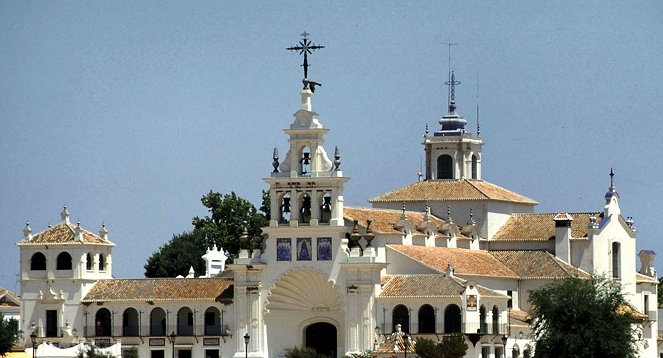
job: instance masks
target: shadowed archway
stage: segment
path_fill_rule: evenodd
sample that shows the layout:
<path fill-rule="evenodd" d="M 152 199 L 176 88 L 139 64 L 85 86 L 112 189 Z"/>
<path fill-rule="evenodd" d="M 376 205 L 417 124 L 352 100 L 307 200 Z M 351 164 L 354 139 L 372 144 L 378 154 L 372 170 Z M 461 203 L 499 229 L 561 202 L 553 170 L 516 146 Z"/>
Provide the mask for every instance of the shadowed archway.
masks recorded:
<path fill-rule="evenodd" d="M 337 331 L 335 326 L 329 323 L 323 322 L 319 322 L 310 325 L 305 328 L 305 341 L 304 343 L 305 347 L 314 349 L 318 353 L 330 357 L 337 357 Z"/>

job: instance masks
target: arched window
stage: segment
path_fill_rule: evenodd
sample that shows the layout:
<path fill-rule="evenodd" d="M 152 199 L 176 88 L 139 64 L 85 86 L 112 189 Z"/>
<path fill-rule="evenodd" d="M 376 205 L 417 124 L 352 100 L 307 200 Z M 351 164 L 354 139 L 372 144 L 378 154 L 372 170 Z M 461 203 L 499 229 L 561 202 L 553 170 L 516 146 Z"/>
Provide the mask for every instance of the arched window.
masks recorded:
<path fill-rule="evenodd" d="M 305 224 L 310 223 L 311 215 L 311 198 L 309 194 L 308 193 L 304 193 L 301 198 L 300 215 L 300 223 L 304 223 Z"/>
<path fill-rule="evenodd" d="M 289 193 L 287 193 L 282 196 L 281 203 L 279 207 L 279 222 L 282 224 L 286 224 L 290 222 L 291 214 L 291 199 Z"/>
<path fill-rule="evenodd" d="M 310 148 L 307 146 L 302 149 L 302 155 L 300 161 L 300 165 L 301 169 L 300 174 L 304 176 L 310 176 L 311 174 L 311 155 Z"/>
<path fill-rule="evenodd" d="M 106 269 L 106 262 L 105 257 L 103 254 L 99 254 L 98 270 L 101 271 L 105 271 Z"/>
<path fill-rule="evenodd" d="M 478 177 L 478 161 L 477 156 L 473 154 L 471 158 L 471 178 L 473 179 L 477 179 Z"/>
<path fill-rule="evenodd" d="M 409 309 L 405 305 L 399 304 L 393 309 L 392 314 L 392 332 L 396 332 L 396 325 L 399 324 L 401 325 L 401 330 L 406 333 L 409 333 Z"/>
<path fill-rule="evenodd" d="M 94 265 L 93 261 L 93 257 L 91 253 L 87 253 L 86 256 L 86 270 L 91 271 L 93 270 L 93 265 Z"/>
<path fill-rule="evenodd" d="M 444 333 L 461 333 L 461 313 L 460 309 L 457 305 L 452 304 L 445 307 L 444 318 Z"/>
<path fill-rule="evenodd" d="M 193 335 L 193 312 L 187 307 L 183 307 L 178 311 L 177 316 L 177 334 L 181 336 L 189 336 Z"/>
<path fill-rule="evenodd" d="M 425 304 L 420 307 L 418 314 L 418 333 L 436 333 L 436 322 L 435 311 L 433 307 L 429 304 Z"/>
<path fill-rule="evenodd" d="M 56 260 L 56 270 L 71 270 L 72 268 L 72 258 L 70 254 L 66 252 L 61 252 L 58 256 Z"/>
<path fill-rule="evenodd" d="M 620 278 L 620 244 L 617 242 L 613 242 L 612 245 L 612 277 L 617 279 Z"/>
<path fill-rule="evenodd" d="M 111 312 L 105 308 L 101 308 L 96 312 L 95 317 L 95 336 L 101 336 L 105 337 L 108 336 L 112 336 L 111 327 Z"/>
<path fill-rule="evenodd" d="M 210 307 L 205 311 L 204 320 L 204 330 L 205 330 L 204 334 L 208 336 L 213 335 L 217 336 L 221 334 L 222 327 L 221 326 L 219 310 L 214 307 Z"/>
<path fill-rule="evenodd" d="M 139 316 L 137 310 L 133 308 L 127 308 L 123 313 L 123 336 L 134 337 L 139 335 Z"/>
<path fill-rule="evenodd" d="M 327 192 L 323 195 L 322 200 L 323 198 L 322 203 L 320 209 L 320 218 L 319 222 L 322 223 L 330 223 L 332 209 L 331 200 L 332 199 L 331 194 Z"/>
<path fill-rule="evenodd" d="M 31 258 L 31 264 L 30 269 L 33 270 L 46 270 L 46 258 L 44 254 L 40 252 L 36 252 Z"/>
<path fill-rule="evenodd" d="M 492 310 L 492 334 L 499 334 L 501 333 L 499 329 L 499 311 L 497 306 L 494 306 Z"/>
<path fill-rule="evenodd" d="M 479 329 L 480 329 L 479 333 L 483 333 L 483 334 L 487 333 L 487 324 L 486 320 L 487 320 L 486 308 L 482 305 L 480 308 L 480 325 Z"/>
<path fill-rule="evenodd" d="M 445 154 L 441 155 L 437 158 L 437 179 L 453 179 L 453 158 L 449 155 Z"/>
<path fill-rule="evenodd" d="M 166 336 L 166 314 L 162 308 L 157 307 L 152 310 L 150 314 L 150 336 Z"/>

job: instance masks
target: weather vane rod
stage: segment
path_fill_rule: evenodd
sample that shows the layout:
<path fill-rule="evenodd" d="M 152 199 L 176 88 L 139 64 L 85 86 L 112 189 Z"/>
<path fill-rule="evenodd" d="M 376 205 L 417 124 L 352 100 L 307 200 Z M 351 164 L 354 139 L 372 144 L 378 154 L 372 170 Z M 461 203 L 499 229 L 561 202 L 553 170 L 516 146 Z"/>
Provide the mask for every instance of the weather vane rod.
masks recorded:
<path fill-rule="evenodd" d="M 290 47 L 285 50 L 295 51 L 304 56 L 303 64 L 304 72 L 304 76 L 303 81 L 304 85 L 304 89 L 308 88 L 310 83 L 311 85 L 318 84 L 308 80 L 308 69 L 309 65 L 308 60 L 308 55 L 313 53 L 313 51 L 324 48 L 324 46 L 316 45 L 308 39 L 309 33 L 305 32 L 300 35 L 304 38 L 300 41 L 298 46 Z M 313 85 L 311 89 L 313 92 Z"/>

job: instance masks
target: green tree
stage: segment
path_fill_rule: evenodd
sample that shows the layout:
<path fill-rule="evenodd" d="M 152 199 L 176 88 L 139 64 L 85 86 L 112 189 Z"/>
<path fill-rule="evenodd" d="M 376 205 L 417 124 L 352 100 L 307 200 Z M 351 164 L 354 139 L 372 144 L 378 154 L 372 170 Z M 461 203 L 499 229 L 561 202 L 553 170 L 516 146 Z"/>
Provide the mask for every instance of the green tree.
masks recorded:
<path fill-rule="evenodd" d="M 294 348 L 286 349 L 285 356 L 287 358 L 330 358 L 327 356 L 322 354 L 318 354 L 314 349 L 306 347 L 301 348 L 295 347 Z"/>
<path fill-rule="evenodd" d="M 15 318 L 5 319 L 1 312 L 0 312 L 0 356 L 4 356 L 18 341 L 18 336 L 19 332 L 18 327 L 18 322 Z"/>
<path fill-rule="evenodd" d="M 415 347 L 415 351 L 418 357 L 425 358 L 460 358 L 464 357 L 468 348 L 467 344 L 466 344 L 464 335 L 460 334 L 453 334 L 449 335 L 445 335 L 441 342 L 436 343 L 429 339 L 423 338 L 417 338 Z"/>
<path fill-rule="evenodd" d="M 215 244 L 230 254 L 229 263 L 237 257 L 240 247 L 239 238 L 242 234 L 244 223 L 247 223 L 249 237 L 253 240 L 260 237 L 262 227 L 268 224 L 265 214 L 260 213 L 250 202 L 238 196 L 233 192 L 229 194 L 222 194 L 211 191 L 201 198 L 201 202 L 208 210 L 209 214 L 201 218 L 196 216 L 192 219 L 193 229 L 176 235 L 168 242 L 151 255 L 144 266 L 146 277 L 174 277 L 178 275 L 186 275 L 191 267 L 199 274 L 205 271 L 204 263 L 201 258 L 205 253 L 207 248 L 211 247 Z M 263 190 L 263 206 L 269 207 L 269 195 L 265 196 Z"/>
<path fill-rule="evenodd" d="M 582 279 L 573 277 L 552 282 L 531 293 L 529 300 L 532 306 L 533 327 L 535 335 L 535 357 L 543 358 L 552 357 L 581 357 L 630 358 L 636 356 L 637 330 L 637 321 L 627 309 L 628 305 L 621 292 L 612 281 L 602 277 L 594 277 L 590 279 Z"/>
<path fill-rule="evenodd" d="M 658 308 L 663 308 L 663 277 L 659 278 L 659 283 L 657 288 L 658 302 Z"/>

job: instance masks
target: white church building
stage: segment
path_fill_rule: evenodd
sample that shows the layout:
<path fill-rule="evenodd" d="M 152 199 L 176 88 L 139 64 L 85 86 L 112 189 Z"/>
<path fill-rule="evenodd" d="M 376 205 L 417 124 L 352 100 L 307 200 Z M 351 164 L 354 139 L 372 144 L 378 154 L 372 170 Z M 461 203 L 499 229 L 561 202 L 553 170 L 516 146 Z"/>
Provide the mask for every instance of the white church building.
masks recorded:
<path fill-rule="evenodd" d="M 208 269 L 204 277 L 149 279 L 113 279 L 113 245 L 104 226 L 95 234 L 70 221 L 70 214 L 65 207 L 59 223 L 36 234 L 26 224 L 20 246 L 21 325 L 26 345 L 32 347 L 28 335 L 33 332 L 39 340 L 64 348 L 84 342 L 101 346 L 121 344 L 122 350 L 137 349 L 141 358 L 283 357 L 286 348 L 309 347 L 332 357 L 371 350 L 386 358 L 414 353 L 412 342 L 419 336 L 439 341 L 446 333 L 464 333 L 468 343 L 467 357 L 527 357 L 534 347 L 528 322 L 528 293 L 557 278 L 598 274 L 609 276 L 620 286 L 642 328 L 638 349 L 641 357 L 657 357 L 657 276 L 653 268 L 654 252 L 644 250 L 636 253 L 636 231 L 633 221 L 622 215 L 612 173 L 605 198 L 596 198 L 596 212 L 533 213 L 537 202 L 482 179 L 482 138 L 466 129 L 467 121 L 457 113 L 452 95 L 448 113 L 439 120 L 440 129 L 426 134 L 423 143 L 426 166 L 418 181 L 370 199 L 371 208 L 344 207 L 344 186 L 350 182 L 343 172 L 338 147 L 332 157 L 323 145 L 327 129 L 313 109 L 313 86 L 306 82 L 300 93 L 301 103 L 287 129 L 288 147 L 283 159 L 275 149 L 273 169 L 264 180 L 269 187 L 271 220 L 263 230 L 263 243 L 251 246 L 245 236 L 238 259 L 224 267 L 226 258 L 221 248 L 211 248 L 205 258 Z"/>

